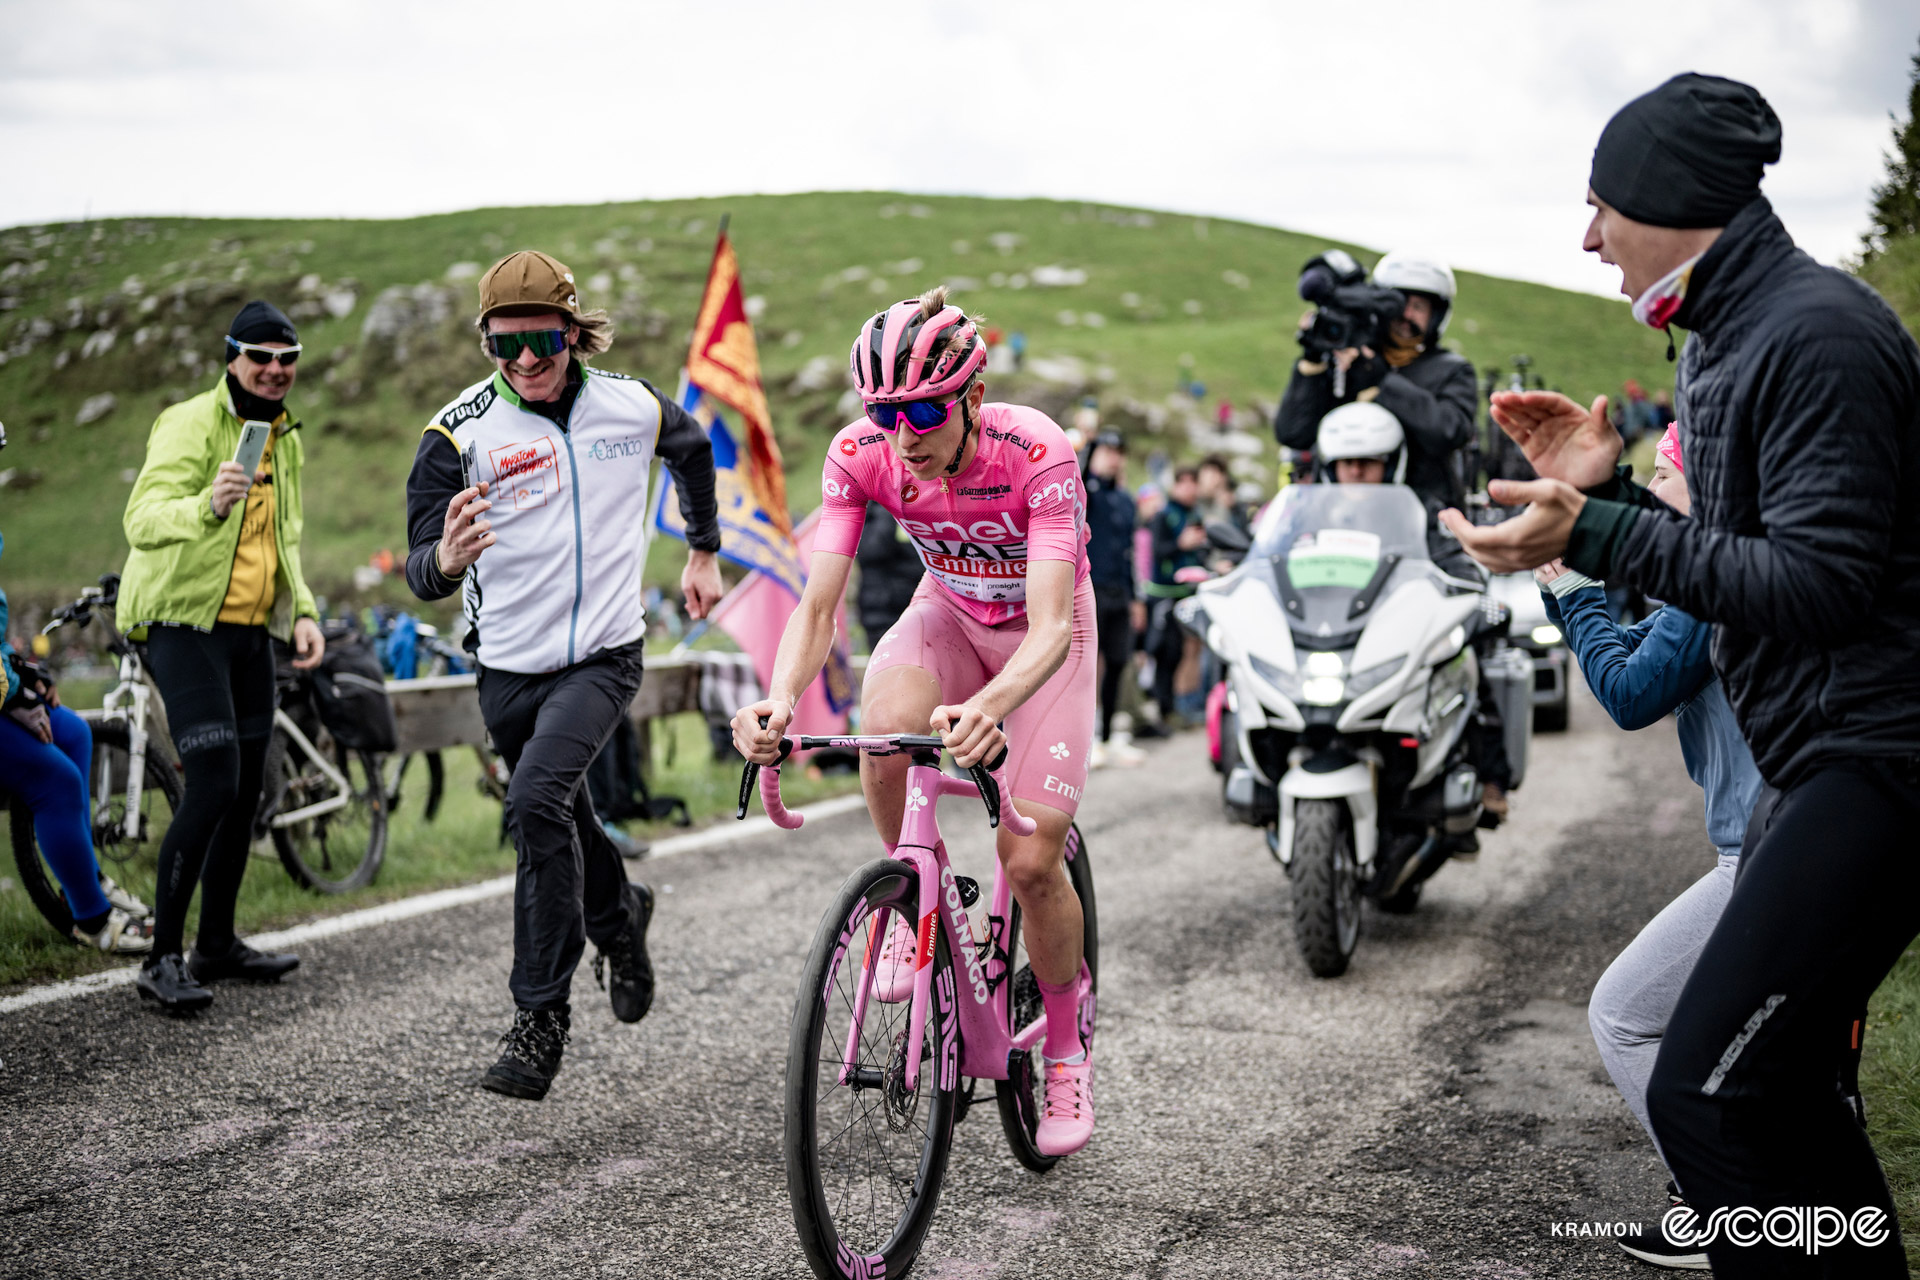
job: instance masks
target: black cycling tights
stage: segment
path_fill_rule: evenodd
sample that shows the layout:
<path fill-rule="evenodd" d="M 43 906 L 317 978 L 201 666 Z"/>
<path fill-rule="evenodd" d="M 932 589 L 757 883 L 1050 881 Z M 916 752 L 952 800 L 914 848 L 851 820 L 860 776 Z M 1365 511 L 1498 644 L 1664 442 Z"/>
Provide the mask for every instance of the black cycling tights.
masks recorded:
<path fill-rule="evenodd" d="M 1764 792 L 1751 824 L 1734 891 L 1673 1011 L 1647 1091 L 1652 1127 L 1680 1189 L 1704 1225 L 1715 1209 L 1832 1209 L 1849 1218 L 1879 1210 L 1877 1246 L 1829 1245 L 1812 1254 L 1801 1245 L 1729 1244 L 1722 1229 L 1706 1247 L 1715 1276 L 1831 1276 L 1857 1280 L 1908 1275 L 1892 1200 L 1871 1146 L 1834 1082 L 1849 1066 L 1852 1022 L 1920 928 L 1920 858 L 1913 847 L 1920 824 L 1920 778 L 1914 765 L 1862 762 L 1825 766 L 1784 793 Z M 1758 1225 L 1746 1218 L 1732 1224 L 1736 1235 L 1751 1238 Z M 1790 1240 L 1792 1219 L 1783 1216 L 1773 1227 Z"/>
<path fill-rule="evenodd" d="M 204 954 L 223 955 L 234 939 L 233 910 L 248 858 L 253 816 L 261 792 L 265 757 L 272 729 L 275 693 L 275 661 L 266 627 L 216 623 L 211 633 L 174 625 L 152 625 L 147 643 L 148 664 L 164 701 L 169 729 L 184 767 L 185 797 L 160 847 L 154 943 L 155 956 L 181 952 L 186 917 L 196 881 L 203 886 L 197 947 Z"/>

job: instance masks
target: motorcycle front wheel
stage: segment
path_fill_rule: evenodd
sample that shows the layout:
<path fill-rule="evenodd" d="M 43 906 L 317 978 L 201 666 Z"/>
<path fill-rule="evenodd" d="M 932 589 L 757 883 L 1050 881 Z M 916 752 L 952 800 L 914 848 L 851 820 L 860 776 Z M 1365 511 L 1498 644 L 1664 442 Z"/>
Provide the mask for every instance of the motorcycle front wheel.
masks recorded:
<path fill-rule="evenodd" d="M 1359 938 L 1361 913 L 1361 885 L 1347 805 L 1337 800 L 1315 799 L 1296 802 L 1293 849 L 1289 865 L 1296 944 L 1309 968 L 1318 978 L 1338 977 L 1346 971 Z"/>

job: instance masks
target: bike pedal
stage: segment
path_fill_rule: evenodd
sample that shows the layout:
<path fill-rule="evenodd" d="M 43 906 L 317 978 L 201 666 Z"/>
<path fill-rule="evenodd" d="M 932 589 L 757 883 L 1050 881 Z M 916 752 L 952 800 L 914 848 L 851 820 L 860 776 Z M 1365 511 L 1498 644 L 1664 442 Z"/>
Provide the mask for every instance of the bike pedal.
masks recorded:
<path fill-rule="evenodd" d="M 958 875 L 954 879 L 963 907 L 970 908 L 976 903 L 979 897 L 979 884 L 973 877 Z"/>

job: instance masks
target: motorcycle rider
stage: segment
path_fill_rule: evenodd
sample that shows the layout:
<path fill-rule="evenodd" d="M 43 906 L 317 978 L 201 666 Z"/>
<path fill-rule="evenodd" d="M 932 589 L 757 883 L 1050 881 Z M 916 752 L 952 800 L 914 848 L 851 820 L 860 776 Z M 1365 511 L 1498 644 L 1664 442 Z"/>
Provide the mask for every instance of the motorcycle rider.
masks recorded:
<path fill-rule="evenodd" d="M 1392 413 L 1378 403 L 1360 402 L 1337 407 L 1323 418 L 1313 445 L 1322 481 L 1343 484 L 1405 483 L 1410 467 L 1408 441 L 1402 425 Z M 1470 737 L 1473 759 L 1482 783 L 1482 808 L 1495 824 L 1508 814 L 1507 792 L 1511 784 L 1511 765 L 1505 749 L 1503 719 L 1487 680 L 1478 681 L 1478 702 Z M 1490 631 L 1475 635 L 1474 644 L 1483 669 L 1488 652 L 1499 637 Z M 1435 557 L 1442 570 L 1478 582 L 1483 580 L 1469 562 L 1463 575 Z M 1477 840 L 1470 834 L 1458 838 L 1460 854 L 1477 852 Z"/>
<path fill-rule="evenodd" d="M 1414 253 L 1394 251 L 1381 258 L 1372 272 L 1373 284 L 1400 290 L 1408 297 L 1402 314 L 1392 322 L 1384 351 L 1364 346 L 1336 351 L 1329 361 L 1299 360 L 1275 416 L 1275 436 L 1281 446 L 1296 450 L 1313 448 L 1323 419 L 1343 403 L 1375 403 L 1392 414 L 1402 430 L 1407 453 L 1405 483 L 1420 496 L 1432 520 L 1439 510 L 1460 504 L 1464 495 L 1454 456 L 1473 441 L 1479 394 L 1474 368 L 1467 359 L 1440 346 L 1457 295 L 1454 275 L 1444 261 Z M 1342 396 L 1335 396 L 1333 367 L 1346 371 Z"/>

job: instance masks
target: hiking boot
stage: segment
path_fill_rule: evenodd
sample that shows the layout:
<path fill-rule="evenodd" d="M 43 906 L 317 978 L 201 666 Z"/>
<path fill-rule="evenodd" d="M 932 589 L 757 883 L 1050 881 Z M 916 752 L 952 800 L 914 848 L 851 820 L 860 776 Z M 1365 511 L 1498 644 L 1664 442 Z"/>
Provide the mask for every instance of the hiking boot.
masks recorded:
<path fill-rule="evenodd" d="M 1681 1270 L 1709 1271 L 1711 1267 L 1705 1252 L 1697 1246 L 1679 1246 L 1668 1240 L 1659 1222 L 1652 1226 L 1616 1238 L 1616 1244 L 1631 1256 L 1659 1267 Z M 1686 1204 L 1673 1181 L 1668 1182 L 1669 1205 L 1662 1216 Z"/>
<path fill-rule="evenodd" d="M 1094 1127 L 1094 1113 L 1091 1095 L 1091 1051 L 1083 1051 L 1078 1062 L 1054 1062 L 1041 1057 L 1044 1095 L 1041 1117 L 1034 1136 L 1035 1149 L 1045 1156 L 1063 1156 L 1079 1151 L 1087 1145 Z"/>
<path fill-rule="evenodd" d="M 624 1023 L 638 1023 L 649 1011 L 654 989 L 654 976 L 646 946 L 646 935 L 653 907 L 653 894 L 645 884 L 628 884 L 623 890 L 629 917 L 629 926 L 620 936 L 598 950 L 593 967 L 596 980 L 608 993 L 615 1017 Z M 611 969 L 611 982 L 605 975 Z"/>
<path fill-rule="evenodd" d="M 918 947 L 916 934 L 902 915 L 894 913 L 887 940 L 875 965 L 874 997 L 883 1002 L 894 1003 L 910 999 L 913 990 Z"/>
<path fill-rule="evenodd" d="M 299 956 L 288 953 L 262 953 L 236 937 L 224 954 L 211 956 L 204 954 L 196 942 L 187 964 L 193 977 L 202 984 L 229 979 L 238 979 L 253 982 L 275 982 L 300 965 Z"/>
<path fill-rule="evenodd" d="M 157 1002 L 163 1010 L 174 1013 L 193 1013 L 205 1008 L 213 1002 L 213 993 L 196 981 L 178 952 L 150 957 L 135 975 L 135 984 L 141 998 Z"/>
<path fill-rule="evenodd" d="M 543 1100 L 560 1068 L 564 1047 L 569 1041 L 570 1014 L 566 1008 L 552 1010 L 517 1010 L 512 1027 L 502 1038 L 503 1053 L 482 1077 L 481 1086 L 489 1091 L 526 1100 Z"/>
<path fill-rule="evenodd" d="M 119 909 L 135 920 L 150 920 L 154 913 L 152 908 L 119 885 L 102 871 L 98 877 L 101 890 L 112 906 Z"/>
<path fill-rule="evenodd" d="M 153 949 L 151 922 L 131 917 L 125 910 L 113 906 L 101 928 L 87 933 L 78 922 L 72 926 L 72 936 L 82 944 L 106 953 L 129 954 L 147 954 Z"/>

